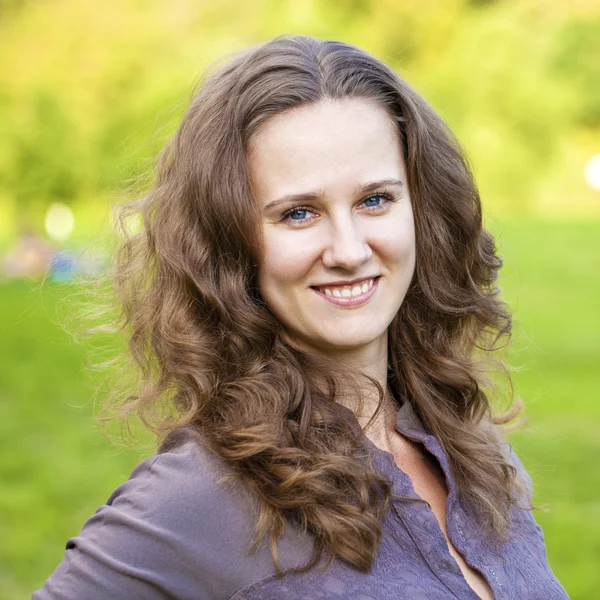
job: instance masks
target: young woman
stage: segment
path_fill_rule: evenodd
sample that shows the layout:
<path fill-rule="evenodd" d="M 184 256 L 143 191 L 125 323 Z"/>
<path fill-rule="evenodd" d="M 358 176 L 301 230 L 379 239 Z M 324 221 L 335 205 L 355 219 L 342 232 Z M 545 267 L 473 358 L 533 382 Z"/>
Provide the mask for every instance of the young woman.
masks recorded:
<path fill-rule="evenodd" d="M 548 564 L 542 531 L 531 514 L 531 480 L 497 428 L 491 413 L 486 358 L 511 328 L 510 312 L 499 299 L 495 283 L 500 264 L 491 235 L 482 228 L 481 199 L 454 136 L 423 99 L 385 65 L 363 51 L 346 44 L 303 37 L 282 37 L 243 53 L 205 79 L 161 159 L 156 184 L 147 197 L 127 208 L 141 211 L 144 227 L 123 244 L 116 261 L 116 283 L 133 358 L 140 368 L 140 388 L 123 409 L 155 424 L 162 442 L 157 455 L 141 463 L 68 544 L 64 559 L 33 599 L 245 599 L 567 599 Z"/>

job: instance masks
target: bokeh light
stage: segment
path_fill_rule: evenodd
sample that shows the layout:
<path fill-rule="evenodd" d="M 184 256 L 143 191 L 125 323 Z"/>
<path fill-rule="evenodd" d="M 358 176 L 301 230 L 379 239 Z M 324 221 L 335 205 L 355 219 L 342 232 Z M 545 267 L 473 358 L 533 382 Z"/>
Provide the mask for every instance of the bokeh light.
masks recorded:
<path fill-rule="evenodd" d="M 586 164 L 584 168 L 584 176 L 585 180 L 589 187 L 596 191 L 600 191 L 600 154 L 596 154 L 589 159 Z"/>
<path fill-rule="evenodd" d="M 45 218 L 45 227 L 46 231 L 51 238 L 56 241 L 63 241 L 69 238 L 73 231 L 75 223 L 75 219 L 72 211 L 67 205 L 60 203 L 52 203 L 47 211 Z"/>

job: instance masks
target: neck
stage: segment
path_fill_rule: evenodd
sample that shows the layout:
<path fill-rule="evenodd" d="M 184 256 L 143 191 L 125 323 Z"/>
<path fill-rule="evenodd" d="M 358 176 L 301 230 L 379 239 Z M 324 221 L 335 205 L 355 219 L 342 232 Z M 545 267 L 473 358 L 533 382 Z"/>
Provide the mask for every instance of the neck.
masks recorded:
<path fill-rule="evenodd" d="M 369 426 L 369 421 L 374 417 L 379 401 L 379 395 L 377 389 L 370 384 L 362 395 L 362 410 L 351 402 L 344 400 L 345 394 L 341 393 L 337 400 L 340 404 L 353 411 L 361 428 L 365 431 L 365 435 L 377 446 L 384 449 L 389 448 L 389 441 L 395 431 L 395 417 L 397 408 L 387 384 L 388 370 L 388 342 L 386 333 L 367 346 L 352 352 L 339 352 L 332 356 L 331 352 L 323 353 L 329 358 L 334 358 L 340 362 L 350 366 L 354 370 L 359 371 L 370 376 L 378 382 L 384 392 L 384 398 L 382 407 L 378 414 Z M 308 348 L 290 339 L 284 334 L 287 343 L 304 350 Z M 319 353 L 314 347 L 311 351 Z"/>
<path fill-rule="evenodd" d="M 352 365 L 373 378 L 379 383 L 384 392 L 384 397 L 381 409 L 369 426 L 369 421 L 374 417 L 379 401 L 379 395 L 377 389 L 371 386 L 363 393 L 363 406 L 361 412 L 357 406 L 351 406 L 341 401 L 341 403 L 354 412 L 357 419 L 366 436 L 379 448 L 386 449 L 390 446 L 389 442 L 395 431 L 395 421 L 397 406 L 387 384 L 388 375 L 387 352 L 387 342 L 379 348 L 369 362 L 363 360 L 358 363 L 352 362 Z"/>

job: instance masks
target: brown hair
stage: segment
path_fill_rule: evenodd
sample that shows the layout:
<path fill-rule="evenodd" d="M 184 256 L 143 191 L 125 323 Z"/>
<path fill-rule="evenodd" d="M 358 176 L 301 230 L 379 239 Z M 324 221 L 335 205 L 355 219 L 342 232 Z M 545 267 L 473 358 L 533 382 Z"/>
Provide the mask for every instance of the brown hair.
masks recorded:
<path fill-rule="evenodd" d="M 389 328 L 389 386 L 397 405 L 408 401 L 429 432 L 435 435 L 446 452 L 463 499 L 489 534 L 501 540 L 508 530 L 510 506 L 515 502 L 515 470 L 504 453 L 484 387 L 490 389 L 489 356 L 501 339 L 510 337 L 511 317 L 494 284 L 501 264 L 491 235 L 483 228 L 480 198 L 464 156 L 451 132 L 429 105 L 385 64 L 352 45 L 303 37 L 281 37 L 241 53 L 207 77 L 196 92 L 177 132 L 160 157 L 156 182 L 145 198 L 123 205 L 121 216 L 125 238 L 115 258 L 114 279 L 121 310 L 118 322 L 129 334 L 129 351 L 139 371 L 139 388 L 120 405 L 120 415 L 137 414 L 163 438 L 184 425 L 194 429 L 256 496 L 260 505 L 256 541 L 269 537 L 276 565 L 276 545 L 288 518 L 308 528 L 314 536 L 314 554 L 306 569 L 315 565 L 326 550 L 329 560 L 338 555 L 365 572 L 372 566 L 381 536 L 381 520 L 391 497 L 391 483 L 373 467 L 361 439 L 362 432 L 337 402 L 348 380 L 357 383 L 351 389 L 377 388 L 382 407 L 385 392 L 374 379 L 286 344 L 281 335 L 281 325 L 260 298 L 256 276 L 261 254 L 261 217 L 250 188 L 246 157 L 249 140 L 265 121 L 279 112 L 327 98 L 361 98 L 374 100 L 396 118 L 404 155 L 416 226 L 416 271 L 405 299 Z M 125 221 L 133 214 L 142 214 L 143 228 L 130 235 Z"/>

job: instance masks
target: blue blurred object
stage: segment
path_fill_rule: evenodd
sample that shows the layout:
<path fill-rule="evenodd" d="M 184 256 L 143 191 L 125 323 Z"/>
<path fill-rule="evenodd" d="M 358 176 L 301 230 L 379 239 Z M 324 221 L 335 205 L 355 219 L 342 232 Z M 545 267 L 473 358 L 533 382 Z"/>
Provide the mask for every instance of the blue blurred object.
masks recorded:
<path fill-rule="evenodd" d="M 66 251 L 55 253 L 51 260 L 48 271 L 49 277 L 52 281 L 61 282 L 71 281 L 76 275 L 78 266 L 77 261 L 73 254 Z"/>

